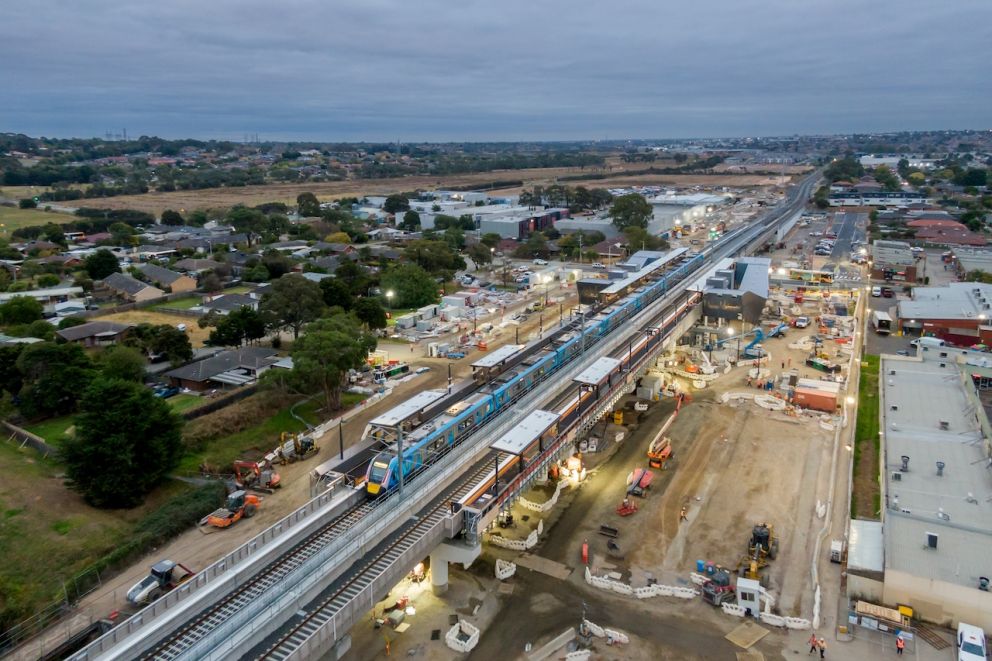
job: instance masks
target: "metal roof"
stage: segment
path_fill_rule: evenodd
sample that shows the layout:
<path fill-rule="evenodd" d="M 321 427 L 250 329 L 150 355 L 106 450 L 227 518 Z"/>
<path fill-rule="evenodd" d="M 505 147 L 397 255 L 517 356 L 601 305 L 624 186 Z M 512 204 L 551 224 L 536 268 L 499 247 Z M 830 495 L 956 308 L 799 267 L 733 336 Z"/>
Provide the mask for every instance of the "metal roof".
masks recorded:
<path fill-rule="evenodd" d="M 617 367 L 621 364 L 620 360 L 603 356 L 573 379 L 574 381 L 589 385 L 598 385 Z"/>
<path fill-rule="evenodd" d="M 441 390 L 428 390 L 419 393 L 381 415 L 371 420 L 371 424 L 386 427 L 393 427 L 405 421 L 445 396 L 448 392 Z"/>
<path fill-rule="evenodd" d="M 612 294 L 619 293 L 642 278 L 643 278 L 660 269 L 662 269 L 687 252 L 688 248 L 679 248 L 671 251 L 663 257 L 649 263 L 639 270 L 607 287 L 600 293 L 607 294 Z"/>
<path fill-rule="evenodd" d="M 471 364 L 472 367 L 485 368 L 497 366 L 523 349 L 524 345 L 510 344 L 497 349 L 475 362 Z"/>
<path fill-rule="evenodd" d="M 557 422 L 558 414 L 549 411 L 537 410 L 531 413 L 522 420 L 512 429 L 500 439 L 491 445 L 492 449 L 513 454 L 521 453 Z"/>
<path fill-rule="evenodd" d="M 852 519 L 849 525 L 848 568 L 880 572 L 884 570 L 883 531 L 881 521 L 875 521 Z"/>

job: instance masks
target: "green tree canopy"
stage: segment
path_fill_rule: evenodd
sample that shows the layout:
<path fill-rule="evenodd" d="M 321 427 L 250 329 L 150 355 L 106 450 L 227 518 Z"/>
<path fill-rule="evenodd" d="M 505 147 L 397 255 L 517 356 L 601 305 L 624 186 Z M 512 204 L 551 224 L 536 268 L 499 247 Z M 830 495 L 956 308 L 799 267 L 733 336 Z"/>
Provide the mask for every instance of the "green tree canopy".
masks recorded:
<path fill-rule="evenodd" d="M 402 223 L 399 224 L 401 228 L 408 231 L 416 231 L 420 229 L 421 225 L 421 219 L 419 213 L 414 210 L 408 210 L 404 213 Z"/>
<path fill-rule="evenodd" d="M 356 318 L 370 330 L 384 329 L 387 325 L 387 317 L 385 309 L 377 298 L 366 297 L 356 300 L 354 307 L 354 313 Z"/>
<path fill-rule="evenodd" d="M 268 225 L 268 221 L 264 213 L 255 209 L 251 209 L 241 206 L 233 208 L 228 214 L 227 221 L 236 231 L 246 234 L 248 246 L 251 246 L 256 238 L 266 231 Z"/>
<path fill-rule="evenodd" d="M 103 378 L 118 379 L 131 382 L 142 383 L 145 376 L 145 360 L 143 356 L 137 349 L 122 345 L 108 347 L 99 357 L 97 365 Z"/>
<path fill-rule="evenodd" d="M 438 301 L 438 284 L 425 270 L 416 264 L 407 263 L 390 269 L 382 275 L 381 285 L 384 295 L 389 291 L 393 292 L 393 297 L 390 302 L 391 306 L 406 308 L 411 307 L 421 307 Z"/>
<path fill-rule="evenodd" d="M 259 310 L 275 327 L 292 329 L 294 338 L 298 338 L 301 330 L 304 325 L 318 318 L 325 310 L 322 291 L 319 285 L 298 274 L 288 274 L 273 282 L 269 290 L 263 297 Z"/>
<path fill-rule="evenodd" d="M 347 285 L 353 296 L 365 295 L 373 282 L 366 267 L 349 260 L 341 263 L 335 271 L 335 277 Z"/>
<path fill-rule="evenodd" d="M 49 342 L 30 344 L 21 352 L 17 360 L 17 367 L 23 378 L 19 407 L 23 415 L 30 419 L 70 413 L 74 411 L 80 396 L 88 386 L 93 376 L 93 365 L 79 344 L 57 344 Z"/>
<path fill-rule="evenodd" d="M 627 227 L 633 226 L 646 229 L 653 212 L 652 208 L 642 194 L 631 193 L 615 198 L 609 210 L 609 215 L 612 219 L 615 226 L 622 230 Z"/>
<path fill-rule="evenodd" d="M 43 307 L 41 303 L 32 297 L 26 296 L 15 296 L 0 306 L 0 322 L 10 325 L 15 324 L 28 324 L 36 320 L 41 320 L 43 313 Z"/>
<path fill-rule="evenodd" d="M 664 250 L 670 247 L 667 241 L 651 234 L 643 228 L 631 226 L 624 229 L 623 233 L 627 241 L 627 244 L 631 253 L 641 250 Z"/>
<path fill-rule="evenodd" d="M 137 348 L 150 358 L 163 356 L 173 365 L 178 365 L 191 359 L 193 352 L 190 340 L 186 333 L 169 324 L 161 324 L 155 325 L 143 322 L 134 328 L 125 340 L 125 344 Z"/>
<path fill-rule="evenodd" d="M 84 264 L 85 269 L 92 280 L 102 280 L 113 273 L 121 271 L 118 259 L 110 250 L 104 249 L 100 249 L 87 257 Z"/>
<path fill-rule="evenodd" d="M 171 209 L 167 209 L 162 212 L 160 220 L 162 225 L 179 226 L 185 225 L 185 220 L 179 212 Z"/>
<path fill-rule="evenodd" d="M 365 331 L 354 316 L 341 313 L 317 320 L 308 326 L 305 332 L 294 344 L 291 353 L 294 365 L 290 379 L 304 392 L 320 392 L 323 396 L 325 413 L 340 409 L 340 394 L 349 370 L 361 367 L 369 354 L 376 346 L 376 339 L 372 333 Z"/>
<path fill-rule="evenodd" d="M 481 243 L 476 243 L 469 247 L 466 251 L 468 255 L 476 265 L 484 265 L 492 262 L 493 254 L 490 248 Z"/>
<path fill-rule="evenodd" d="M 445 241 L 421 239 L 410 242 L 404 250 L 404 256 L 407 260 L 416 264 L 431 273 L 442 274 L 448 277 L 456 270 L 464 269 L 466 265 L 463 258 L 453 250 L 451 246 Z"/>
<path fill-rule="evenodd" d="M 485 246 L 493 248 L 497 247 L 501 240 L 501 236 L 497 233 L 486 233 L 481 236 L 480 242 Z"/>
<path fill-rule="evenodd" d="M 217 320 L 216 326 L 211 332 L 208 339 L 208 343 L 214 346 L 225 346 L 238 347 L 261 339 L 265 336 L 266 325 L 262 314 L 248 306 L 242 306 L 239 310 L 234 310 Z"/>
<path fill-rule="evenodd" d="M 400 194 L 394 194 L 387 197 L 383 206 L 383 210 L 389 213 L 395 214 L 409 209 L 409 202 L 407 198 Z"/>
<path fill-rule="evenodd" d="M 354 303 L 354 298 L 347 282 L 336 277 L 323 278 L 319 283 L 324 303 L 329 307 L 340 307 L 346 311 L 350 310 Z"/>
<path fill-rule="evenodd" d="M 321 215 L 320 203 L 316 196 L 311 192 L 303 192 L 296 197 L 298 214 L 303 217 L 316 217 Z"/>
<path fill-rule="evenodd" d="M 99 378 L 87 389 L 80 403 L 80 414 L 77 418 L 75 436 L 64 441 L 61 456 L 72 484 L 91 505 L 103 508 L 129 508 L 140 504 L 148 493 L 154 489 L 178 463 L 181 453 L 181 421 L 165 400 L 155 397 L 150 389 L 139 384 L 116 379 Z"/>

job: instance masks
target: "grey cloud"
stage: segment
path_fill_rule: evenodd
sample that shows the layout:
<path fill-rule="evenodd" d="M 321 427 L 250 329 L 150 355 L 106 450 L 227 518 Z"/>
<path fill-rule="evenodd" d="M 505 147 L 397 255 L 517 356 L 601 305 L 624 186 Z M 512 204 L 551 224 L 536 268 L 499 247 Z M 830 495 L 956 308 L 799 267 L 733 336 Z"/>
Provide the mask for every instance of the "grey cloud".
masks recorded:
<path fill-rule="evenodd" d="M 938 5 L 925 0 L 867 3 L 854 0 L 695 0 L 691 2 L 624 0 L 608 3 L 578 3 L 561 0 L 448 1 L 340 0 L 239 1 L 227 0 L 116 3 L 108 0 L 39 1 L 7 7 L 0 14 L 0 88 L 6 91 L 0 110 L 0 129 L 50 135 L 100 135 L 110 127 L 163 136 L 234 137 L 253 131 L 267 138 L 331 140 L 378 139 L 552 139 L 655 136 L 742 135 L 924 128 L 987 127 L 992 86 L 984 70 L 992 34 L 992 6 L 985 0 L 958 0 Z"/>

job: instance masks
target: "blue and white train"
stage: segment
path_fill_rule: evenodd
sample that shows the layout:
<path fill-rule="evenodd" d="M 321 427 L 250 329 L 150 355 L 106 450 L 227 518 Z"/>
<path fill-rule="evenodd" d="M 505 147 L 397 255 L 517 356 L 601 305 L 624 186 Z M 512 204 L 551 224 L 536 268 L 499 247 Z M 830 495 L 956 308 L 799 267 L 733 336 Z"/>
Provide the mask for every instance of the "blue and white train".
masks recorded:
<path fill-rule="evenodd" d="M 409 434 L 404 440 L 402 467 L 404 478 L 432 461 L 443 452 L 457 445 L 480 426 L 491 420 L 583 351 L 583 347 L 594 344 L 663 295 L 703 265 L 706 259 L 704 254 L 685 255 L 682 261 L 662 275 L 639 286 L 624 297 L 601 309 L 580 328 L 564 335 L 527 357 L 488 385 Z M 400 466 L 395 450 L 384 450 L 373 458 L 366 471 L 366 489 L 369 496 L 379 496 L 398 487 Z"/>

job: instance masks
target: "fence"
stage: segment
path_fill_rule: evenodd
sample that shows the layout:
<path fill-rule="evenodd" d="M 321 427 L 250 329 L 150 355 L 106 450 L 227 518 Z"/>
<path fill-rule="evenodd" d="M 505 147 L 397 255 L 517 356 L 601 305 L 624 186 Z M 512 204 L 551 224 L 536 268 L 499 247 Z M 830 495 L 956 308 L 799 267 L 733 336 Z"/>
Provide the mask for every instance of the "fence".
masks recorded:
<path fill-rule="evenodd" d="M 48 444 L 40 437 L 24 429 L 6 421 L 2 421 L 3 426 L 11 433 L 9 439 L 17 439 L 21 446 L 28 445 L 45 457 L 58 453 L 56 448 Z"/>
<path fill-rule="evenodd" d="M 225 393 L 217 397 L 208 400 L 204 403 L 186 411 L 181 414 L 184 419 L 188 421 L 216 411 L 243 399 L 257 392 L 259 384 L 255 383 Z"/>

